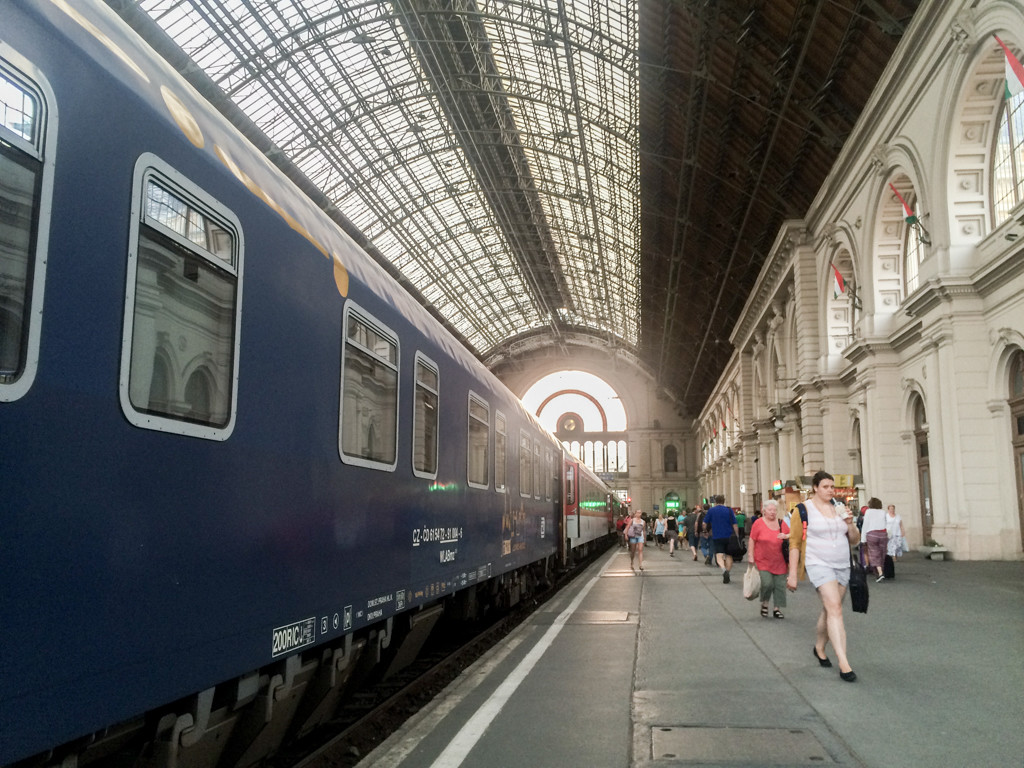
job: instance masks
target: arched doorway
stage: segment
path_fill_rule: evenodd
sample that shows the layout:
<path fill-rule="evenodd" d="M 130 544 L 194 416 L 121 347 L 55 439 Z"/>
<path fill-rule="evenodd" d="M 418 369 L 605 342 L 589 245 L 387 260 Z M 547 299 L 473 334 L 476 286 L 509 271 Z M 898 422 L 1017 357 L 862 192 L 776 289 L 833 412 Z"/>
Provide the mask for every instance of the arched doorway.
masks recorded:
<path fill-rule="evenodd" d="M 1018 510 L 1022 543 L 1024 545 L 1024 351 L 1018 350 L 1014 355 L 1009 368 L 1010 372 L 1009 381 L 1009 394 L 1008 403 L 1010 408 L 1012 429 L 1011 429 L 1018 502 Z"/>
<path fill-rule="evenodd" d="M 666 494 L 664 502 L 665 512 L 666 516 L 671 516 L 675 517 L 679 515 L 681 511 L 681 500 L 679 495 L 675 491 L 671 491 Z"/>
<path fill-rule="evenodd" d="M 921 396 L 915 396 L 913 402 L 914 438 L 922 527 L 923 540 L 925 544 L 932 540 L 933 516 L 930 476 L 930 466 L 928 436 L 928 426 L 924 404 Z"/>

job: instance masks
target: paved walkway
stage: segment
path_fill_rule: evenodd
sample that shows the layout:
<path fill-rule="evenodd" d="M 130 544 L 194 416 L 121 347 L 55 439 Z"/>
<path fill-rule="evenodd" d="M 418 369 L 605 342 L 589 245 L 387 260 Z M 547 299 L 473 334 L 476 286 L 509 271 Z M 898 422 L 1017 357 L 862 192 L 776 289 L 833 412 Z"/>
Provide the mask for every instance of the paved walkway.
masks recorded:
<path fill-rule="evenodd" d="M 361 764 L 365 768 L 436 766 L 493 768 L 711 766 L 828 765 L 899 768 L 997 765 L 1024 768 L 1024 562 L 933 562 L 913 553 L 897 563 L 897 579 L 870 585 L 870 612 L 846 615 L 850 659 L 859 679 L 854 685 L 839 680 L 837 668 L 821 669 L 811 656 L 814 627 L 820 604 L 807 581 L 789 599 L 784 620 L 760 618 L 757 602 L 742 599 L 742 564 L 737 564 L 731 583 L 723 585 L 719 569 L 650 547 L 643 574 L 633 574 L 623 549 L 612 551 L 484 659 Z"/>

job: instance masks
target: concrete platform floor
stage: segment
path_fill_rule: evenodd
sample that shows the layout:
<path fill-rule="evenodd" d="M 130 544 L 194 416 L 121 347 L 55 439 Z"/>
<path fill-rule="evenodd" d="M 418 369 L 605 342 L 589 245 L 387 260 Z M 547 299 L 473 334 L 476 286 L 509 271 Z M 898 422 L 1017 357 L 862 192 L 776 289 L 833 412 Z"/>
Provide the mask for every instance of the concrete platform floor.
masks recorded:
<path fill-rule="evenodd" d="M 912 553 L 896 563 L 896 580 L 871 584 L 868 614 L 846 613 L 849 658 L 859 680 L 852 684 L 839 680 L 837 667 L 822 669 L 811 656 L 819 602 L 808 581 L 789 597 L 784 620 L 759 617 L 759 602 L 742 599 L 743 562 L 735 565 L 730 585 L 723 583 L 719 569 L 648 546 L 643 573 L 631 571 L 624 549 L 613 550 L 486 657 L 469 668 L 448 690 L 360 763 L 361 768 L 475 767 L 488 768 L 711 766 L 837 765 L 876 768 L 918 768 L 922 766 L 1024 766 L 1024 562 L 934 562 Z"/>

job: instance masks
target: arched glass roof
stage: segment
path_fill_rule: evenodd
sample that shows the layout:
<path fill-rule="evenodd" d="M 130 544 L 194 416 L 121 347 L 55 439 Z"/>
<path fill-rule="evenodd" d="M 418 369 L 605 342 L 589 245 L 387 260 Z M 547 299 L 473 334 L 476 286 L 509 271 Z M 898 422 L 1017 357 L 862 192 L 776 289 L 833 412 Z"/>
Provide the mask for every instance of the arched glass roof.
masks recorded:
<path fill-rule="evenodd" d="M 481 355 L 522 332 L 545 328 L 557 338 L 567 328 L 586 328 L 616 343 L 637 344 L 639 311 L 638 0 L 610 3 L 605 0 L 398 0 L 394 2 L 343 2 L 323 0 L 141 0 L 138 4 L 412 284 Z"/>

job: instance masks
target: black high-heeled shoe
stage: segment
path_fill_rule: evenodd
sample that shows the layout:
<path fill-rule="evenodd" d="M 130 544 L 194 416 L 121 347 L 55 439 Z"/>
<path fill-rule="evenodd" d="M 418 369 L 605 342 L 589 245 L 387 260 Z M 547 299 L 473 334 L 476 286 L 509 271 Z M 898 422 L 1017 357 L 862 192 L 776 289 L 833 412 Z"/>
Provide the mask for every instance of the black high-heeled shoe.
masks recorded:
<path fill-rule="evenodd" d="M 816 648 L 812 646 L 812 651 L 816 659 L 821 667 L 831 667 L 832 665 L 831 661 L 827 657 L 825 658 L 819 657 L 817 653 Z"/>
<path fill-rule="evenodd" d="M 848 672 L 839 672 L 841 679 L 847 682 L 854 682 L 857 678 L 855 673 L 852 669 Z"/>

